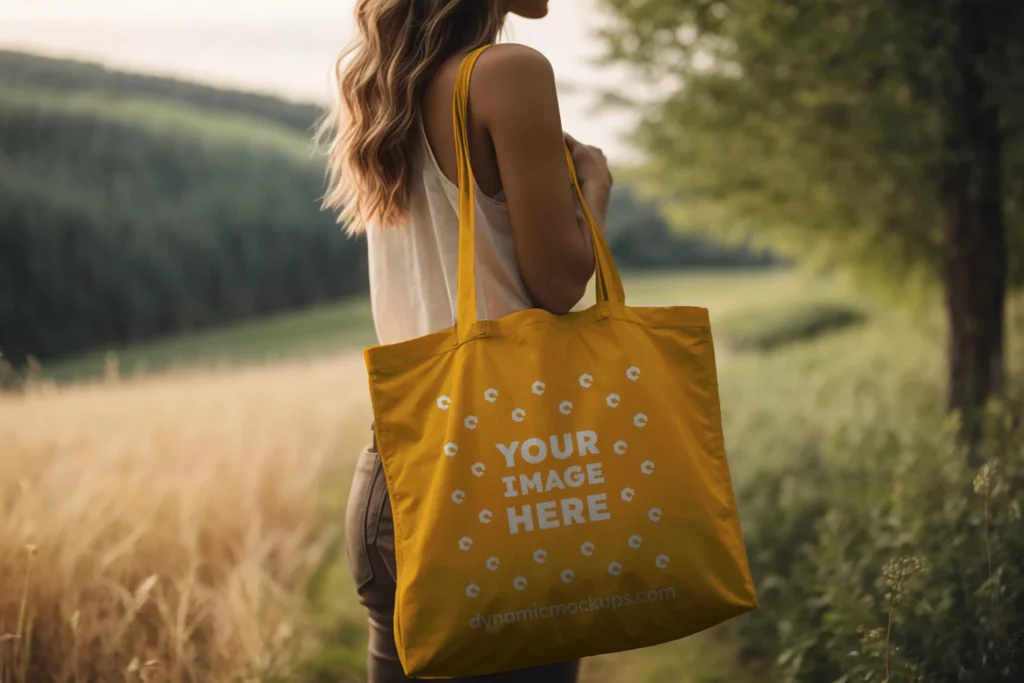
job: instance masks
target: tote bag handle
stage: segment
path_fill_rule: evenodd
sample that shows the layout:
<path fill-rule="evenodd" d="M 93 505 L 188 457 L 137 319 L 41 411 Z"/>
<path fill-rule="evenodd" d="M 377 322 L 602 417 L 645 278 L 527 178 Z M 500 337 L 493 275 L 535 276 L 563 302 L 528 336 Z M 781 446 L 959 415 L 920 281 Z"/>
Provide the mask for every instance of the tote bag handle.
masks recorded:
<path fill-rule="evenodd" d="M 459 227 L 456 325 L 459 339 L 464 341 L 470 337 L 477 322 L 477 305 L 474 250 L 475 238 L 475 213 L 474 180 L 469 151 L 468 117 L 469 86 L 473 68 L 480 54 L 490 46 L 484 46 L 473 51 L 462 60 L 457 76 L 453 99 L 453 115 L 459 191 Z M 606 315 L 609 303 L 623 305 L 625 301 L 622 283 L 606 239 L 593 217 L 583 196 L 570 151 L 566 145 L 565 153 L 573 188 L 584 213 L 590 231 L 595 258 L 597 306 Z"/>

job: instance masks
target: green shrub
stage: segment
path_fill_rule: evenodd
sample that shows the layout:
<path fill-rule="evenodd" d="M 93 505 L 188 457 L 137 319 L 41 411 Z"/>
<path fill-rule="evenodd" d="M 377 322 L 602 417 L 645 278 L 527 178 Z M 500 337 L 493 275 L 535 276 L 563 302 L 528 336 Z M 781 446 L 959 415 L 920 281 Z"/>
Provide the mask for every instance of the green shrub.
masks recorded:
<path fill-rule="evenodd" d="M 786 345 L 807 340 L 863 322 L 867 316 L 863 310 L 846 302 L 819 300 L 793 302 L 768 308 L 760 307 L 733 314 L 717 325 L 723 339 L 733 349 L 743 351 L 770 351 Z"/>
<path fill-rule="evenodd" d="M 736 623 L 749 656 L 770 659 L 774 666 L 773 683 L 872 681 L 989 682 L 1024 680 L 1024 525 L 1020 519 L 1024 499 L 1024 428 L 1020 426 L 1021 402 L 992 407 L 985 443 L 976 457 L 985 464 L 974 467 L 955 439 L 956 427 L 937 410 L 921 410 L 911 419 L 902 411 L 870 423 L 839 425 L 828 439 L 781 466 L 763 471 L 740 491 L 751 562 L 762 602 L 761 610 Z"/>
<path fill-rule="evenodd" d="M 1024 376 L 1009 385 L 1017 391 L 991 413 L 987 440 L 972 463 L 954 438 L 953 426 L 943 410 L 943 337 L 932 327 L 879 308 L 864 324 L 765 354 L 734 354 L 719 370 L 727 450 L 752 569 L 762 608 L 729 624 L 727 629 L 742 645 L 743 653 L 769 683 L 827 683 L 884 680 L 889 606 L 884 568 L 894 559 L 916 557 L 924 566 L 904 580 L 890 633 L 890 683 L 924 680 L 928 683 L 1022 681 L 1021 636 L 1024 632 L 1024 524 L 1019 517 L 1024 500 Z M 982 464 L 998 461 L 989 492 L 989 536 L 985 536 L 985 498 L 973 489 Z M 1021 367 L 1020 332 L 1010 332 L 1007 349 L 1011 367 Z M 991 554 L 996 600 L 989 589 L 988 550 Z"/>

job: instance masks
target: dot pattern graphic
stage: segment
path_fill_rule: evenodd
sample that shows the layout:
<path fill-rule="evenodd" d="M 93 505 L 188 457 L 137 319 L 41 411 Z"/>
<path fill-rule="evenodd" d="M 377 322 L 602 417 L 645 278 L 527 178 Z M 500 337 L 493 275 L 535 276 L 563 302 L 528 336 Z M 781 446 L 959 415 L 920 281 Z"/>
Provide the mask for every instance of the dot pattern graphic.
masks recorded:
<path fill-rule="evenodd" d="M 529 386 L 535 401 L 543 401 L 548 389 L 545 381 L 536 380 Z M 614 440 L 611 450 L 615 455 L 629 459 L 630 444 L 624 439 Z M 481 563 L 487 572 L 501 573 L 503 564 L 498 556 L 489 556 Z M 605 395 L 604 404 L 614 410 L 624 404 L 624 399 L 620 393 L 613 391 Z M 595 555 L 597 547 L 593 541 L 584 541 L 578 549 L 584 562 Z M 626 486 L 619 491 L 619 498 L 626 503 L 631 503 L 641 495 L 633 486 Z M 641 534 L 631 534 L 622 547 L 627 547 L 633 551 L 640 551 L 644 544 Z M 648 477 L 654 475 L 657 463 L 652 459 L 645 459 L 637 466 L 641 474 Z M 593 374 L 584 372 L 578 376 L 578 385 L 584 389 L 592 388 L 598 381 Z M 529 417 L 525 407 L 515 407 L 508 414 L 515 423 L 525 423 Z M 477 430 L 486 416 L 469 415 L 464 418 L 463 425 L 468 430 Z M 576 579 L 576 569 L 562 568 L 558 573 L 558 580 L 569 585 Z M 545 565 L 550 557 L 547 549 L 539 548 L 533 552 L 532 558 L 535 565 Z M 626 381 L 636 383 L 642 378 L 642 370 L 635 365 L 624 371 Z M 609 563 L 606 568 L 608 575 L 619 577 L 627 567 L 617 560 Z M 463 536 L 458 543 L 459 549 L 466 553 L 473 553 L 476 542 L 469 536 Z M 526 576 L 514 576 L 511 586 L 517 591 L 525 591 L 531 583 Z M 450 441 L 444 447 L 444 456 L 458 461 L 459 445 Z M 487 473 L 487 466 L 482 462 L 474 462 L 469 468 L 474 477 L 483 478 Z M 557 404 L 557 412 L 564 416 L 571 415 L 575 407 L 572 401 L 564 400 Z M 465 590 L 467 597 L 473 599 L 480 597 L 483 589 L 479 583 L 469 583 Z M 646 517 L 652 523 L 659 523 L 664 516 L 660 507 L 649 507 Z M 640 411 L 633 416 L 632 423 L 635 428 L 642 429 L 648 425 L 649 417 Z M 481 509 L 477 516 L 481 524 L 490 525 L 496 516 L 490 509 Z M 447 411 L 454 405 L 451 397 L 443 394 L 436 399 L 438 410 Z M 501 395 L 498 389 L 492 387 L 485 391 L 483 397 L 488 403 L 497 404 Z M 670 562 L 670 557 L 663 553 L 654 556 L 653 565 L 660 569 L 666 569 Z M 452 503 L 459 505 L 465 503 L 468 496 L 465 491 L 456 488 L 451 495 Z M 643 557 L 643 553 L 634 557 Z"/>

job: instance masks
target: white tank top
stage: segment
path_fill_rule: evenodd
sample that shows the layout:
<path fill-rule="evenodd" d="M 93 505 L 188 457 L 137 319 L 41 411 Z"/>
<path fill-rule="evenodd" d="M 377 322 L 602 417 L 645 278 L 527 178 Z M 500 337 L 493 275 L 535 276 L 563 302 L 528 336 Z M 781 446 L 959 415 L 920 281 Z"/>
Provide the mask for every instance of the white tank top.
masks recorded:
<path fill-rule="evenodd" d="M 457 306 L 458 219 L 458 188 L 442 172 L 434 156 L 421 123 L 419 127 L 420 142 L 413 158 L 410 193 L 410 214 L 408 224 L 384 229 L 371 225 L 367 232 L 371 305 L 378 339 L 382 345 L 392 344 L 446 329 L 454 325 Z M 493 320 L 533 305 L 519 272 L 507 207 L 503 202 L 486 196 L 475 184 L 475 259 L 478 318 Z"/>

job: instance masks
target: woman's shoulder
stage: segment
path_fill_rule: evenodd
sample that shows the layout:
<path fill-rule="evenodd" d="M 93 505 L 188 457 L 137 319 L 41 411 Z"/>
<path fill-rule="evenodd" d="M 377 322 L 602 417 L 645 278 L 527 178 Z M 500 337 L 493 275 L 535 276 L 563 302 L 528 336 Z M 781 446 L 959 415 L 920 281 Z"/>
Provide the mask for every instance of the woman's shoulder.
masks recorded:
<path fill-rule="evenodd" d="M 510 43 L 496 43 L 483 52 L 479 58 L 478 65 L 483 66 L 487 65 L 493 68 L 518 68 L 543 66 L 547 68 L 551 68 L 550 62 L 542 52 L 534 48 L 524 44 L 508 42 Z"/>
<path fill-rule="evenodd" d="M 486 111 L 500 117 L 519 115 L 535 106 L 544 106 L 547 100 L 551 100 L 555 90 L 555 80 L 553 68 L 549 60 L 539 51 L 529 46 L 512 43 L 501 43 L 493 46 L 481 54 L 475 67 L 471 88 L 471 96 L 475 107 L 482 113 Z"/>
<path fill-rule="evenodd" d="M 515 77 L 540 78 L 553 77 L 553 67 L 545 55 L 536 49 L 526 45 L 515 43 L 500 43 L 493 46 L 483 52 L 478 59 L 475 69 L 475 76 Z"/>

